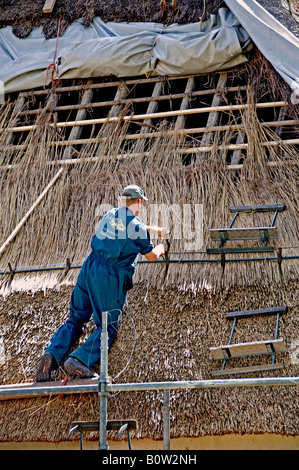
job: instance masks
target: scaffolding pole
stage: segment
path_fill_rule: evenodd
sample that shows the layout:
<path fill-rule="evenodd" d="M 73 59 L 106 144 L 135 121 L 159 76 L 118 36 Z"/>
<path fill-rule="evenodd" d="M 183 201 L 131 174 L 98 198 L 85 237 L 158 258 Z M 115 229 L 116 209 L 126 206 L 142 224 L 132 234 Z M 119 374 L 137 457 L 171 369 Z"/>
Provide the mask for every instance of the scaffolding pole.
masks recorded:
<path fill-rule="evenodd" d="M 101 371 L 100 376 L 98 380 L 99 394 L 100 398 L 100 410 L 99 433 L 99 450 L 108 450 L 107 436 L 106 438 L 107 432 L 108 398 L 109 394 L 107 391 L 107 385 L 109 381 L 108 372 L 108 327 L 107 320 L 108 312 L 104 311 L 102 314 L 102 321 L 101 344 Z"/>
<path fill-rule="evenodd" d="M 190 381 L 159 382 L 140 383 L 112 384 L 107 387 L 107 391 L 115 392 L 124 391 L 134 391 L 161 390 L 173 389 L 171 390 L 186 389 L 220 388 L 259 386 L 280 386 L 299 385 L 299 376 L 294 377 L 282 377 L 260 378 L 234 379 L 229 379 Z"/>
<path fill-rule="evenodd" d="M 170 408 L 171 410 L 170 403 L 170 390 L 166 389 L 164 390 L 163 391 L 163 400 L 164 398 L 163 405 L 163 450 L 170 450 Z"/>
<path fill-rule="evenodd" d="M 107 382 L 106 389 L 107 393 L 127 391 L 150 391 L 188 389 L 222 388 L 245 387 L 268 386 L 284 386 L 299 385 L 299 375 L 292 377 L 278 377 L 256 378 L 234 379 L 213 379 L 194 381 L 153 382 L 130 383 L 112 384 Z M 37 387 L 32 384 L 27 385 L 18 384 L 21 386 L 13 385 L 8 385 L 0 386 L 0 400 L 7 400 L 47 396 L 76 394 L 93 393 L 99 393 L 99 385 L 96 380 L 92 383 L 85 384 L 83 379 L 81 384 L 70 384 L 54 386 L 43 386 Z"/>

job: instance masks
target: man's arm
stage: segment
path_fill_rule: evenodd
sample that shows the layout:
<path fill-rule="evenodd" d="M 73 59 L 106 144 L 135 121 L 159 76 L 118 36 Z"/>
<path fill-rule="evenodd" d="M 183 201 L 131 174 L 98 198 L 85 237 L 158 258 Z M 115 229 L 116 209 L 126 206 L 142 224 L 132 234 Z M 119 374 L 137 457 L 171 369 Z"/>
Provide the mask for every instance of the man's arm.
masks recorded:
<path fill-rule="evenodd" d="M 165 252 L 163 244 L 159 244 L 154 247 L 153 250 L 148 253 L 144 255 L 147 260 L 151 262 L 156 261 L 159 257 L 163 256 Z"/>

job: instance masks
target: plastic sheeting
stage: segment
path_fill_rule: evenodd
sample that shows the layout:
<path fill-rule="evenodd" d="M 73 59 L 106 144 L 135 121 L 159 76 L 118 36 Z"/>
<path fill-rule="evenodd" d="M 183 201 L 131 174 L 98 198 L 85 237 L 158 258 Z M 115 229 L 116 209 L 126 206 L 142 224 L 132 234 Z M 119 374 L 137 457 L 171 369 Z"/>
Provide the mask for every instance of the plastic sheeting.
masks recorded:
<path fill-rule="evenodd" d="M 183 25 L 173 24 L 168 26 L 158 23 L 105 23 L 96 16 L 90 26 L 85 27 L 80 20 L 71 24 L 59 38 L 56 57 L 56 70 L 61 79 L 98 77 L 112 75 L 118 77 L 140 76 L 145 74 L 170 75 L 180 75 L 202 73 L 207 73 L 228 68 L 247 61 L 245 53 L 251 42 L 249 35 L 229 9 L 223 8 L 216 14 L 211 16 L 207 21 Z M 27 38 L 21 39 L 14 36 L 11 26 L 0 30 L 0 77 L 6 93 L 40 87 L 50 83 L 52 69 L 47 69 L 54 60 L 56 45 L 56 39 L 45 40 L 41 28 L 34 29 Z"/>
<path fill-rule="evenodd" d="M 293 91 L 291 99 L 294 104 L 299 103 L 299 39 L 295 36 L 258 3 L 254 0 L 226 0 L 226 4 L 238 19 L 262 54 L 268 59 L 277 71 L 289 85 Z"/>

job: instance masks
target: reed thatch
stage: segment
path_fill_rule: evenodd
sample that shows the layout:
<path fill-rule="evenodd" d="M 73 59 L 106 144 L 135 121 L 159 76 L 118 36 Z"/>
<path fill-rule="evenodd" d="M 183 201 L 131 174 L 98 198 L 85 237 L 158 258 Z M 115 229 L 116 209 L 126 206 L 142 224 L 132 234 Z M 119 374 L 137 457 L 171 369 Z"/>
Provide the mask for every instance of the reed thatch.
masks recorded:
<path fill-rule="evenodd" d="M 252 104 L 247 132 L 251 149 L 239 177 L 233 181 L 225 163 L 225 156 L 218 148 L 184 166 L 178 150 L 181 143 L 173 136 L 166 135 L 159 138 L 143 157 L 129 160 L 116 160 L 115 155 L 121 153 L 121 134 L 127 130 L 116 125 L 96 161 L 84 161 L 66 169 L 19 234 L 2 254 L 1 265 L 21 266 L 59 264 L 69 256 L 72 262 L 81 262 L 88 253 L 90 238 L 94 232 L 98 205 L 103 202 L 114 204 L 122 187 L 133 180 L 141 185 L 153 201 L 160 203 L 201 203 L 204 207 L 204 248 L 209 245 L 208 228 L 228 224 L 230 205 L 285 203 L 288 209 L 279 215 L 280 245 L 298 246 L 298 163 L 294 148 L 285 145 L 277 152 L 269 149 L 271 159 L 277 166 L 267 166 L 269 155 L 259 143 L 270 130 L 262 128 L 256 118 L 255 108 Z M 165 265 L 139 265 L 135 279 L 136 287 L 130 294 L 118 335 L 109 355 L 109 373 L 113 378 L 125 369 L 117 380 L 128 382 L 211 378 L 211 371 L 217 367 L 210 357 L 209 348 L 227 341 L 231 325 L 223 316 L 224 312 L 284 305 L 289 305 L 289 313 L 281 320 L 280 335 L 286 338 L 290 351 L 282 356 L 286 367 L 274 374 L 291 376 L 297 374 L 297 364 L 290 355 L 296 345 L 298 324 L 298 265 L 294 259 L 283 263 L 282 281 L 276 263 L 262 262 L 229 264 L 223 277 L 220 265 L 198 264 L 170 265 L 167 282 L 163 281 Z M 232 433 L 278 433 L 295 436 L 298 432 L 297 411 L 298 402 L 296 387 L 234 390 L 179 391 L 171 393 L 171 437 Z M 6 359 L 0 367 L 4 383 L 31 381 L 34 376 L 36 359 L 56 329 L 67 317 L 72 286 L 59 286 L 58 274 L 16 276 L 9 285 L 7 274 L 2 279 L 1 323 Z M 52 127 L 46 133 L 48 115 L 41 114 L 37 129 L 30 133 L 26 152 L 2 153 L 2 165 L 14 162 L 15 167 L 1 173 L 2 215 L 1 240 L 5 240 L 59 168 L 59 148 L 48 145 L 58 137 Z M 22 400 L 1 403 L 1 441 L 64 440 L 72 421 L 98 418 L 98 397 L 93 395 Z M 109 419 L 128 417 L 139 420 L 139 437 L 162 438 L 161 406 L 162 396 L 157 392 L 113 394 L 109 400 Z M 236 332 L 236 341 L 262 340 L 273 336 L 274 321 L 271 317 L 242 321 Z M 8 104 L 2 108 L 2 124 L 10 125 L 10 108 Z M 92 146 L 86 146 L 81 152 L 81 158 L 93 156 Z M 74 282 L 78 269 L 69 273 L 64 283 Z M 178 240 L 172 244 L 172 251 L 182 251 L 182 243 Z M 265 216 L 255 214 L 253 222 L 263 224 Z M 15 291 L 22 280 L 24 292 Z M 263 372 L 261 376 L 271 376 L 271 372 Z M 282 165 L 286 158 L 291 164 Z M 94 327 L 89 324 L 86 334 Z M 133 348 L 132 360 L 127 364 Z"/>
<path fill-rule="evenodd" d="M 86 144 L 81 147 L 78 161 L 71 165 L 63 165 L 61 147 L 52 143 L 64 140 L 63 133 L 51 125 L 56 118 L 48 107 L 39 113 L 35 128 L 26 135 L 26 148 L 7 146 L 9 131 L 0 133 L 0 168 L 1 214 L 0 239 L 2 245 L 62 166 L 63 171 L 45 197 L 1 255 L 1 268 L 63 264 L 68 257 L 73 265 L 81 264 L 90 250 L 90 241 L 98 221 L 100 203 L 116 205 L 121 188 L 132 181 L 142 186 L 153 204 L 203 204 L 203 244 L 198 253 L 185 253 L 184 240 L 172 240 L 170 258 L 209 260 L 205 251 L 211 244 L 208 229 L 227 226 L 231 219 L 229 206 L 285 203 L 288 209 L 277 216 L 279 239 L 275 246 L 284 247 L 283 255 L 298 255 L 298 240 L 298 148 L 281 142 L 281 146 L 263 147 L 260 142 L 280 139 L 259 121 L 255 104 L 265 94 L 276 100 L 288 100 L 287 115 L 298 120 L 298 110 L 289 101 L 290 93 L 268 63 L 256 51 L 252 61 L 235 71 L 235 75 L 247 73 L 249 111 L 244 119 L 249 148 L 242 169 L 233 175 L 227 166 L 227 151 L 220 146 L 238 135 L 232 130 L 213 134 L 213 151 L 191 154 L 187 164 L 179 150 L 186 146 L 180 135 L 169 134 L 170 123 L 158 123 L 161 135 L 134 158 L 124 158 L 123 136 L 127 133 L 127 124 L 121 120 L 111 125 L 104 141 Z M 286 340 L 289 350 L 282 358 L 286 367 L 274 373 L 283 376 L 298 375 L 298 359 L 296 354 L 298 342 L 298 264 L 296 259 L 283 260 L 281 276 L 276 260 L 227 264 L 223 275 L 220 264 L 201 263 L 171 264 L 165 281 L 165 264 L 138 264 L 134 289 L 129 294 L 118 334 L 109 354 L 109 373 L 116 381 L 137 382 L 168 380 L 209 379 L 216 365 L 211 358 L 208 348 L 227 342 L 232 323 L 223 316 L 225 312 L 288 305 L 289 311 L 280 321 L 280 333 Z M 0 333 L 3 337 L 4 353 L 0 359 L 1 382 L 5 384 L 31 381 L 34 377 L 36 361 L 56 329 L 67 318 L 72 287 L 78 273 L 76 268 L 63 277 L 63 273 L 6 275 L 1 276 Z M 229 433 L 277 433 L 294 436 L 298 434 L 298 392 L 296 387 L 261 388 L 171 392 L 171 437 L 214 435 Z M 98 396 L 86 395 L 0 402 L 0 441 L 64 441 L 73 420 L 95 420 L 98 416 Z M 162 396 L 157 392 L 112 394 L 109 399 L 109 418 L 137 418 L 141 437 L 162 438 Z M 273 337 L 274 319 L 264 317 L 241 321 L 235 333 L 236 341 L 264 340 Z M 27 35 L 32 26 L 43 24 L 44 32 L 53 37 L 52 20 L 34 16 L 32 8 L 43 7 L 42 1 L 30 5 L 30 18 L 14 24 L 20 35 Z M 16 117 L 12 112 L 15 104 L 13 98 L 0 109 L 0 129 L 13 127 Z M 204 3 L 209 14 L 220 2 L 183 2 L 179 5 L 196 5 L 199 14 L 185 10 L 195 21 L 202 17 Z M 239 217 L 238 225 L 269 225 L 269 214 Z M 152 3 L 151 15 L 135 6 L 136 20 L 153 20 L 160 12 Z M 110 2 L 92 2 L 95 13 L 107 20 L 103 12 Z M 118 11 L 122 20 L 133 20 L 117 7 L 133 2 L 114 2 L 114 21 Z M 1 2 L 11 7 L 16 8 L 19 2 Z M 83 16 L 78 0 L 76 14 Z M 270 377 L 273 371 L 256 374 Z M 86 336 L 93 327 L 92 323 L 86 327 Z M 234 125 L 235 117 L 231 113 L 229 122 Z M 63 377 L 63 370 L 59 369 L 58 378 Z"/>
<path fill-rule="evenodd" d="M 285 368 L 274 373 L 279 376 L 292 376 L 298 374 L 298 360 L 291 356 L 296 350 L 298 326 L 298 281 L 290 282 L 283 286 L 233 288 L 212 293 L 203 290 L 197 293 L 180 291 L 174 288 L 163 291 L 148 287 L 146 283 L 138 285 L 131 293 L 122 318 L 118 335 L 109 353 L 109 374 L 117 383 L 177 380 L 191 380 L 210 379 L 212 370 L 220 367 L 211 358 L 208 348 L 227 342 L 232 322 L 222 315 L 230 311 L 259 308 L 287 304 L 290 311 L 281 318 L 279 335 L 285 338 L 290 350 L 278 358 L 285 363 Z M 260 387 L 254 388 L 215 389 L 171 391 L 171 437 L 253 433 L 274 433 L 293 436 L 298 434 L 298 387 Z M 35 367 L 35 359 L 55 330 L 68 315 L 68 302 L 72 287 L 65 287 L 58 290 L 39 291 L 33 295 L 26 293 L 16 293 L 7 297 L 0 305 L 1 327 L 5 329 L 4 342 L 7 353 L 7 360 L 0 368 L 6 383 L 31 380 Z M 99 411 L 97 394 L 27 399 L 0 402 L 0 441 L 64 441 L 73 420 L 97 420 Z M 138 420 L 139 437 L 162 438 L 162 392 L 124 392 L 109 395 L 108 419 L 134 418 Z M 236 341 L 262 340 L 273 336 L 276 316 L 240 319 L 235 335 Z M 255 376 L 271 376 L 271 371 L 256 373 Z M 253 362 L 252 358 L 238 361 L 244 364 Z M 64 377 L 61 369 L 58 376 Z"/>

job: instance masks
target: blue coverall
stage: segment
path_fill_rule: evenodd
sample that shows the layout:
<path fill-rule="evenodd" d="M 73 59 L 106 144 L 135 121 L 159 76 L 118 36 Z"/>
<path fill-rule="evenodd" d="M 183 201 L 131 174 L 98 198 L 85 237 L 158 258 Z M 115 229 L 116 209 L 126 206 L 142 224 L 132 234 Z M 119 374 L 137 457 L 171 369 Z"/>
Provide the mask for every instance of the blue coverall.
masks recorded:
<path fill-rule="evenodd" d="M 140 252 L 143 256 L 150 252 L 153 248 L 148 231 L 145 226 L 133 213 L 129 208 L 123 207 L 111 210 L 102 218 L 97 232 L 91 241 L 91 252 L 83 264 L 71 296 L 69 318 L 54 334 L 44 353 L 48 353 L 55 357 L 57 365 L 61 364 L 75 342 L 81 334 L 85 323 L 89 322 L 92 313 L 96 328 L 82 345 L 69 354 L 90 368 L 100 360 L 100 355 L 102 312 L 108 310 L 108 347 L 110 347 L 117 333 L 120 314 L 126 300 L 127 291 L 133 287 L 132 278 L 136 268 L 137 256 Z"/>

